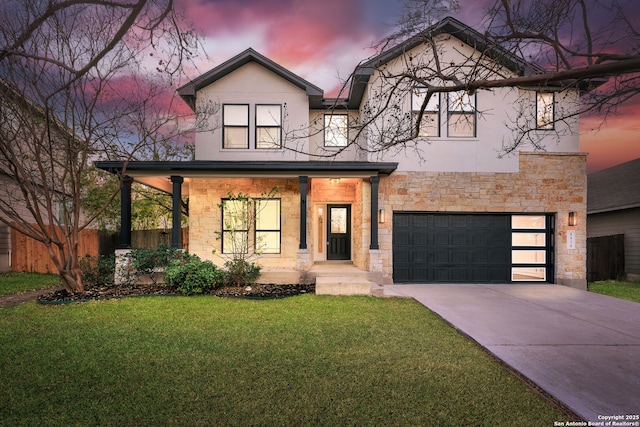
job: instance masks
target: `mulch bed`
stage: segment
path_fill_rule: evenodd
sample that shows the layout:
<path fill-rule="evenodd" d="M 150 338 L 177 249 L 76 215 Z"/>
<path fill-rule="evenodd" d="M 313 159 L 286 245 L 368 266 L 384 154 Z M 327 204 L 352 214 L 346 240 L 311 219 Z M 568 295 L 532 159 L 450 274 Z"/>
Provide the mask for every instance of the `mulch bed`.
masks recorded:
<path fill-rule="evenodd" d="M 171 295 L 179 295 L 176 291 L 162 284 L 141 284 L 133 286 L 123 286 L 107 285 L 91 287 L 80 293 L 70 293 L 63 289 L 44 293 L 38 297 L 38 302 L 45 304 L 54 303 L 76 302 L 117 298 L 132 296 Z M 256 285 L 236 287 L 222 287 L 206 293 L 218 297 L 256 299 L 274 299 L 315 292 L 315 284 L 256 284 Z"/>

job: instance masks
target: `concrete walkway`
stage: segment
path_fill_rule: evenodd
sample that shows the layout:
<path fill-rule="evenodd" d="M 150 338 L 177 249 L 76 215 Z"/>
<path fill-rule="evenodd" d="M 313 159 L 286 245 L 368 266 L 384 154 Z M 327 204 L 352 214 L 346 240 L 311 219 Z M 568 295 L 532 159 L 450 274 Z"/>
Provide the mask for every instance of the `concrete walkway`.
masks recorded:
<path fill-rule="evenodd" d="M 596 422 L 607 421 L 601 417 L 621 416 L 615 421 L 628 421 L 633 423 L 615 425 L 640 425 L 639 418 L 625 420 L 624 415 L 640 416 L 640 304 L 557 285 L 480 285 L 430 284 L 426 285 L 384 285 L 385 296 L 401 296 L 412 297 L 439 315 L 459 330 L 472 338 L 491 353 L 522 374 L 587 421 Z"/>

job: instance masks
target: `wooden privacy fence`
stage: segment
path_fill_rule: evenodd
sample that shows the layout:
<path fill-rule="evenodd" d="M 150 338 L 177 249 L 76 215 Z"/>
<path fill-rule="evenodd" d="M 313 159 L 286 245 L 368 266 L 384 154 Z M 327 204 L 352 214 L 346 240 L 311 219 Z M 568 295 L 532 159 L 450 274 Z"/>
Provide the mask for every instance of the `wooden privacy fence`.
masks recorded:
<path fill-rule="evenodd" d="M 171 245 L 171 229 L 156 229 L 152 230 L 133 230 L 131 238 L 132 248 L 136 249 L 141 248 L 156 249 L 160 243 Z M 118 247 L 119 243 L 119 234 L 116 232 L 99 232 L 98 236 L 99 242 L 99 254 L 104 255 L 113 254 Z M 188 250 L 188 227 L 182 229 L 182 249 Z"/>
<path fill-rule="evenodd" d="M 616 280 L 622 278 L 625 272 L 624 234 L 587 238 L 587 279 L 589 282 L 603 280 Z"/>
<path fill-rule="evenodd" d="M 11 228 L 11 245 L 12 249 L 11 256 L 12 272 L 18 272 L 52 273 L 57 274 L 57 270 L 50 257 L 45 245 Z M 98 234 L 97 230 L 89 229 L 84 229 L 79 234 L 79 257 L 84 257 L 85 255 L 98 256 Z M 56 227 L 58 233 L 62 234 L 60 227 Z"/>

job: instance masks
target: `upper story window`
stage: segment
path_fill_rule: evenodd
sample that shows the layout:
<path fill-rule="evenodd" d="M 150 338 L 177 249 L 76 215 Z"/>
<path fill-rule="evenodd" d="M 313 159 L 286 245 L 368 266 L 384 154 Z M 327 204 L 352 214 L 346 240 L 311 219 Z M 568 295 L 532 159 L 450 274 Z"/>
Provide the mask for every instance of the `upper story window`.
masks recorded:
<path fill-rule="evenodd" d="M 537 129 L 552 130 L 554 129 L 554 93 L 550 92 L 536 92 L 536 125 Z"/>
<path fill-rule="evenodd" d="M 470 95 L 464 91 L 457 91 L 447 93 L 448 105 L 448 112 L 447 116 L 448 124 L 448 137 L 476 137 L 476 95 Z"/>
<path fill-rule="evenodd" d="M 261 149 L 266 149 L 281 148 L 282 144 L 282 131 L 282 105 L 256 105 L 256 148 Z"/>
<path fill-rule="evenodd" d="M 348 114 L 324 114 L 324 145 L 327 147 L 346 147 L 348 144 Z"/>
<path fill-rule="evenodd" d="M 225 104 L 222 111 L 223 117 L 223 148 L 244 149 L 249 149 L 249 104 Z"/>
<path fill-rule="evenodd" d="M 428 101 L 422 116 L 418 133 L 418 136 L 429 136 L 440 137 L 440 93 L 433 93 Z M 412 114 L 413 124 L 417 123 L 420 111 L 427 95 L 427 88 L 419 87 L 412 92 Z"/>

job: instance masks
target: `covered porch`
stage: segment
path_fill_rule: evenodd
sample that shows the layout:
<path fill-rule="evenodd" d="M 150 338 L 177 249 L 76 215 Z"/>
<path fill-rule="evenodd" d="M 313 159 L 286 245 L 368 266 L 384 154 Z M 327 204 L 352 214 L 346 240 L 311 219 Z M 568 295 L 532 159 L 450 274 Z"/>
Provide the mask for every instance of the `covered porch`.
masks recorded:
<path fill-rule="evenodd" d="M 256 256 L 256 261 L 262 268 L 264 282 L 316 281 L 318 275 L 328 277 L 327 270 L 336 271 L 336 277 L 348 277 L 339 272 L 347 267 L 353 276 L 356 268 L 361 278 L 378 283 L 384 282 L 380 267 L 379 224 L 386 219 L 380 216 L 378 189 L 379 181 L 397 168 L 397 163 L 355 162 L 280 162 L 194 161 L 190 162 L 97 162 L 96 167 L 122 176 L 120 249 L 131 248 L 131 184 L 135 181 L 172 194 L 173 210 L 171 245 L 177 248 L 183 248 L 181 231 L 181 205 L 183 196 L 189 197 L 189 251 L 205 259 L 219 263 L 225 251 L 218 237 L 223 232 L 221 202 L 230 193 L 241 193 L 256 197 L 269 188 L 278 188 L 276 196 L 279 208 L 276 230 L 270 230 L 279 240 L 277 249 Z"/>

